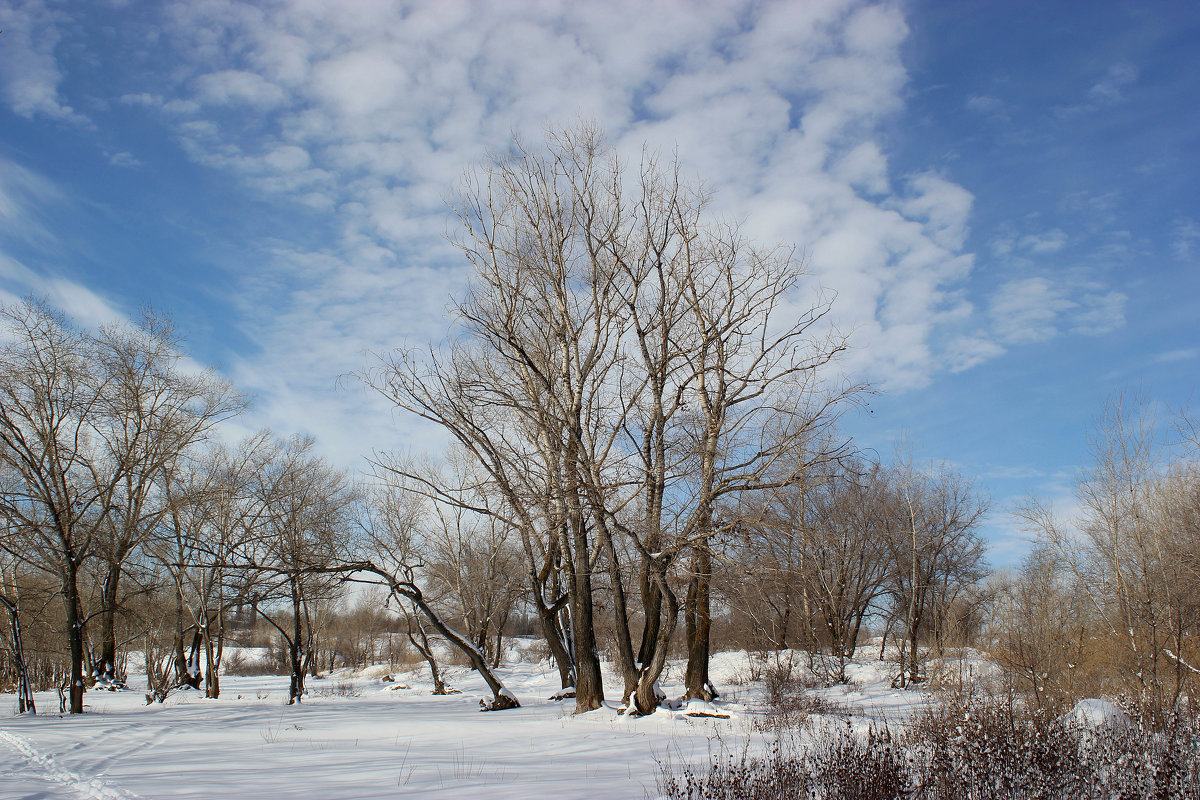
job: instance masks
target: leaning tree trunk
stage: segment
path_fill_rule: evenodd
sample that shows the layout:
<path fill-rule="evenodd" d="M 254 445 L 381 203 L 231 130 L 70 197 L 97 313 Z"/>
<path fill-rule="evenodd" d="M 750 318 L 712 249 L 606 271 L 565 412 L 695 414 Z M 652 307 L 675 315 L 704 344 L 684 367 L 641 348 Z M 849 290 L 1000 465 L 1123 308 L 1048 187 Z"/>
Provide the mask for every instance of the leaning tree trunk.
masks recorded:
<path fill-rule="evenodd" d="M 400 587 L 393 583 L 392 592 L 398 595 L 397 600 L 407 598 L 430 622 L 439 633 L 468 657 L 472 666 L 484 679 L 494 696 L 491 704 L 481 700 L 482 709 L 488 711 L 516 708 L 520 705 L 518 701 L 496 676 L 481 651 L 472 644 L 470 640 L 448 626 L 441 618 L 425 601 L 419 590 Z"/>
<path fill-rule="evenodd" d="M 13 644 L 12 648 L 18 679 L 18 714 L 36 714 L 34 699 L 24 653 L 18 609 L 17 604 L 0 594 L 0 604 L 4 605 L 9 615 L 10 630 Z"/>
<path fill-rule="evenodd" d="M 665 698 L 658 684 L 658 680 L 666 666 L 669 644 L 677 623 L 679 611 L 678 601 L 666 582 L 666 565 L 656 562 L 652 566 L 652 579 L 657 587 L 661 600 L 665 602 L 665 612 L 653 643 L 649 649 L 650 655 L 648 661 L 642 663 L 638 684 L 633 699 L 633 710 L 640 715 L 652 714 Z"/>

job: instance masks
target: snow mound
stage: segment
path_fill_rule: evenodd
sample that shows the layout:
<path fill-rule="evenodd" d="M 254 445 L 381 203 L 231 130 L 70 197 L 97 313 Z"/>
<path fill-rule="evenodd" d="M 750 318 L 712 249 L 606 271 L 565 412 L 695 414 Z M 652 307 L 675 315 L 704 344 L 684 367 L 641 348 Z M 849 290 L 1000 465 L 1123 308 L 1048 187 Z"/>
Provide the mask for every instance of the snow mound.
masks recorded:
<path fill-rule="evenodd" d="M 723 710 L 712 703 L 697 699 L 692 699 L 685 702 L 682 712 L 685 716 L 692 717 L 704 717 L 726 719 L 730 718 L 731 714 Z"/>
<path fill-rule="evenodd" d="M 1123 729 L 1131 726 L 1131 721 L 1126 713 L 1110 701 L 1094 698 L 1088 698 L 1079 701 L 1072 709 L 1060 718 L 1060 722 L 1090 729 L 1105 728 L 1112 728 Z"/>

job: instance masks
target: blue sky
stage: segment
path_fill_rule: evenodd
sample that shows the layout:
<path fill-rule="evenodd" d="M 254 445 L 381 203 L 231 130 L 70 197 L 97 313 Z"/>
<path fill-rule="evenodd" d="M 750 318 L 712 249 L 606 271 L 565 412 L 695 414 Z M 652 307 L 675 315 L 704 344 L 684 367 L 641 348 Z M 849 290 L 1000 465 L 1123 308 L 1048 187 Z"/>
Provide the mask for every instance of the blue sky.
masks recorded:
<path fill-rule="evenodd" d="M 796 244 L 816 281 L 838 292 L 834 313 L 855 347 L 844 367 L 881 389 L 868 408 L 847 421 L 848 432 L 885 456 L 907 435 L 919 459 L 947 459 L 980 481 L 997 508 L 988 524 L 996 564 L 1012 563 L 1024 547 L 1005 510 L 1031 490 L 1069 504 L 1069 482 L 1086 460 L 1086 432 L 1103 399 L 1118 389 L 1139 390 L 1165 410 L 1191 396 L 1200 359 L 1200 196 L 1200 89 L 1200 7 L 1190 3 L 855 2 L 557 3 L 356 2 L 195 0 L 151 2 L 8 0 L 0 8 L 0 290 L 5 301 L 31 293 L 47 296 L 86 324 L 127 316 L 146 303 L 174 315 L 196 360 L 215 365 L 259 398 L 244 426 L 312 431 L 332 458 L 349 465 L 374 448 L 423 448 L 437 440 L 355 388 L 334 388 L 339 376 L 368 364 L 369 353 L 443 334 L 446 297 L 464 284 L 465 267 L 444 239 L 450 225 L 443 201 L 465 167 L 518 133 L 535 140 L 544 127 L 582 114 L 602 123 L 619 151 L 672 147 L 717 192 L 715 206 L 758 239 Z"/>

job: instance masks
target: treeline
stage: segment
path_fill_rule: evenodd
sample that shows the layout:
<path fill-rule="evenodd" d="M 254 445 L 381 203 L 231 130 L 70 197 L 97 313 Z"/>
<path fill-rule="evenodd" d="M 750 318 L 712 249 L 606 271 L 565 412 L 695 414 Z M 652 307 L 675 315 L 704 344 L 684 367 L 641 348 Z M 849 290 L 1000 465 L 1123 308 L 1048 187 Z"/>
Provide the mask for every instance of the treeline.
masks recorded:
<path fill-rule="evenodd" d="M 34 710 L 33 687 L 58 686 L 71 713 L 81 713 L 87 685 L 114 686 L 124 681 L 121 666 L 130 650 L 144 655 L 149 699 L 162 699 L 176 686 L 204 687 L 210 697 L 218 696 L 221 661 L 230 618 L 250 614 L 273 630 L 287 650 L 293 701 L 303 696 L 305 675 L 315 671 L 318 635 L 329 628 L 335 602 L 350 581 L 376 583 L 401 612 L 420 615 L 492 682 L 500 708 L 510 704 L 485 657 L 494 617 L 479 618 L 470 593 L 485 593 L 492 604 L 504 595 L 475 571 L 472 552 L 458 548 L 449 528 L 431 534 L 424 509 L 391 486 L 356 480 L 315 454 L 313 439 L 260 432 L 233 446 L 221 441 L 216 428 L 243 409 L 244 399 L 226 382 L 187 363 L 162 320 L 81 331 L 43 303 L 31 301 L 2 309 L 4 329 L 0 352 L 0 547 L 3 554 L 0 600 L 9 622 L 1 670 L 18 693 L 20 711 Z M 466 636 L 449 627 L 432 607 L 455 585 L 461 590 Z M 492 574 L 506 568 L 499 549 L 490 554 Z M 418 581 L 436 586 L 428 600 Z"/>
<path fill-rule="evenodd" d="M 1135 397 L 1119 395 L 1106 402 L 1090 436 L 1091 462 L 1073 481 L 1072 514 L 1059 513 L 1045 499 L 1029 499 L 1016 512 L 1037 542 L 1019 572 L 1000 583 L 991 639 L 993 653 L 1039 705 L 1054 708 L 1081 696 L 1122 696 L 1166 715 L 1181 707 L 1192 708 L 1200 670 L 1200 429 L 1187 411 L 1172 414 Z"/>
<path fill-rule="evenodd" d="M 123 652 L 143 652 L 152 700 L 183 684 L 216 694 L 231 621 L 253 617 L 285 648 L 293 701 L 301 699 L 323 646 L 353 623 L 337 606 L 351 584 L 371 584 L 411 643 L 436 668 L 430 637 L 444 639 L 487 680 L 495 709 L 518 704 L 494 674 L 515 623 L 531 621 L 578 712 L 601 706 L 601 659 L 613 663 L 629 713 L 650 713 L 664 700 L 658 684 L 669 658 L 685 659 L 685 697 L 710 700 L 719 694 L 707 671 L 714 647 L 801 648 L 830 655 L 830 680 L 841 680 L 868 627 L 902 645 L 898 685 L 921 681 L 927 653 L 967 642 L 996 650 L 1043 695 L 1078 672 L 1063 642 L 1126 641 L 1131 665 L 1155 687 L 1170 675 L 1183 687 L 1193 672 L 1186 536 L 1150 533 L 1193 506 L 1166 503 L 1167 488 L 1135 489 L 1119 526 L 1085 525 L 1089 549 L 1074 546 L 1039 505 L 1025 517 L 1053 534 L 1026 571 L 1009 583 L 987 579 L 978 525 L 988 505 L 967 479 L 949 469 L 872 461 L 839 432 L 838 422 L 865 390 L 843 378 L 834 362 L 847 343 L 827 321 L 830 304 L 788 251 L 758 246 L 708 212 L 708 192 L 650 153 L 628 170 L 590 126 L 549 133 L 544 148 L 514 147 L 466 175 L 455 207 L 462 226 L 458 246 L 474 270 L 444 343 L 395 351 L 361 373 L 359 379 L 410 415 L 440 428 L 451 444 L 437 459 L 376 455 L 362 477 L 339 470 L 317 455 L 312 439 L 260 433 L 232 445 L 218 432 L 246 404 L 232 385 L 188 363 L 162 320 L 82 332 L 41 303 L 6 308 L 0 352 L 0 507 L 8 651 L 0 665 L 31 709 L 33 682 L 65 684 L 72 713 L 81 712 L 87 682 L 119 683 Z M 1022 650 L 1028 617 L 1070 596 L 1067 631 L 1036 652 Z M 1169 470 L 1145 467 L 1131 486 L 1194 487 L 1194 468 L 1181 461 Z M 1129 469 L 1108 481 L 1120 502 Z M 1114 584 L 1096 583 L 1109 552 Z M 37 632 L 22 649 L 21 629 Z"/>

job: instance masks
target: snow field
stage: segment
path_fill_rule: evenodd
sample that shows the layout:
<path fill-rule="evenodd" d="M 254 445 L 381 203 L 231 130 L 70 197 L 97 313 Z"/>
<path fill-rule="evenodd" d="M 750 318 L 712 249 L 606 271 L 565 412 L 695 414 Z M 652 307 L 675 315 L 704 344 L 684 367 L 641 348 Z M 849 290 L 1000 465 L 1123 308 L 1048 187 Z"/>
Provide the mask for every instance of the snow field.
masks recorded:
<path fill-rule="evenodd" d="M 6 800 L 220 798 L 322 800 L 388 798 L 594 798 L 598 800 L 637 800 L 655 797 L 660 760 L 673 766 L 705 763 L 713 756 L 766 746 L 770 736 L 754 731 L 752 723 L 761 713 L 761 686 L 733 682 L 747 674 L 749 658 L 744 652 L 715 655 L 712 676 L 725 695 L 716 708 L 729 719 L 695 718 L 664 709 L 646 718 L 619 716 L 615 702 L 588 714 L 572 715 L 573 702 L 546 699 L 558 689 L 556 672 L 543 665 L 517 664 L 501 670 L 502 679 L 523 704 L 520 709 L 480 714 L 479 699 L 490 696 L 480 678 L 463 668 L 450 668 L 446 678 L 462 695 L 432 696 L 428 678 L 422 672 L 397 672 L 393 683 L 381 680 L 387 672 L 376 666 L 356 673 L 340 670 L 321 680 L 309 680 L 305 703 L 286 707 L 287 676 L 222 676 L 222 698 L 210 701 L 197 692 L 177 692 L 161 705 L 146 706 L 137 676 L 126 693 L 88 692 L 89 714 L 59 718 L 54 693 L 38 694 L 39 717 L 0 717 L 0 796 Z M 893 691 L 884 665 L 852 664 L 851 676 L 862 683 L 817 691 L 853 713 L 850 727 L 864 731 L 873 721 L 901 721 L 923 697 L 922 693 Z M 606 695 L 620 698 L 620 683 L 606 673 Z M 15 697 L 0 695 L 0 704 L 15 710 Z M 682 690 L 665 681 L 668 696 Z M 682 669 L 676 665 L 667 675 L 678 679 Z M 824 724 L 846 725 L 839 717 Z"/>

